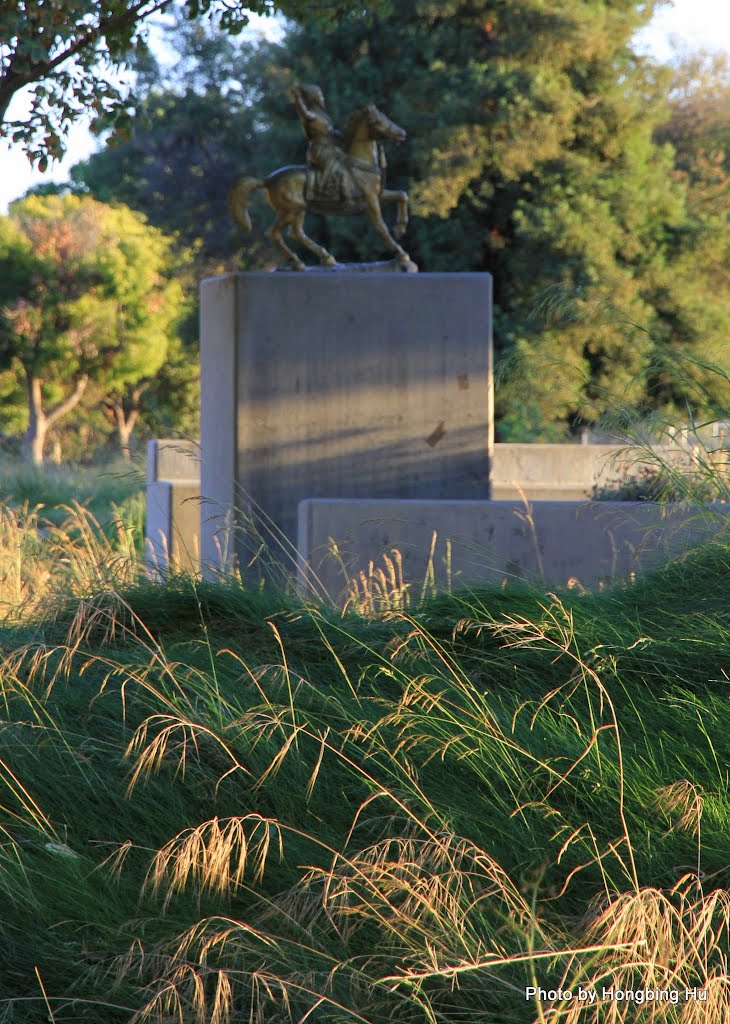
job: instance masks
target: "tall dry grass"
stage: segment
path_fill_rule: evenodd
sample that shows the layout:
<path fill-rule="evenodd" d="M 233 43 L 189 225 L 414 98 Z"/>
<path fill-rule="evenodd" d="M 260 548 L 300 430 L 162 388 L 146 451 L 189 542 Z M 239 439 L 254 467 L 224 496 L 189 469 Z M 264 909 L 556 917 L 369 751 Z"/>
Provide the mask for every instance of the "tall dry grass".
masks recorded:
<path fill-rule="evenodd" d="M 140 578 L 141 566 L 135 542 L 135 529 L 124 520 L 118 509 L 113 509 L 110 519 L 103 527 L 87 508 L 77 502 L 62 508 L 63 518 L 59 525 L 44 516 L 43 506 L 14 508 L 6 505 L 0 506 L 0 621 L 7 623 L 20 621 L 39 613 L 49 612 L 62 595 L 73 597 L 91 594 L 99 590 L 127 586 Z"/>
<path fill-rule="evenodd" d="M 475 608 L 452 623 L 452 636 L 436 636 L 417 616 L 391 612 L 371 628 L 389 627 L 390 640 L 378 653 L 366 642 L 376 674 L 366 686 L 346 665 L 359 645 L 353 621 L 304 608 L 263 624 L 272 636 L 266 659 L 257 665 L 237 652 L 204 644 L 208 667 L 172 658 L 128 603 L 83 603 L 56 671 L 21 657 L 13 662 L 16 678 L 30 666 L 50 694 L 71 681 L 78 665 L 100 673 L 102 693 L 116 680 L 128 724 L 128 798 L 132 809 L 157 777 L 183 790 L 203 784 L 216 806 L 225 791 L 245 808 L 197 820 L 136 857 L 146 865 L 139 893 L 158 923 L 139 927 L 132 943 L 102 971 L 129 1000 L 130 1020 L 211 1024 L 240 1020 L 262 1022 L 501 1021 L 629 1024 L 634 1021 L 725 1024 L 728 1010 L 727 958 L 730 899 L 724 886 L 705 875 L 700 824 L 708 798 L 701 784 L 679 777 L 654 789 L 654 808 L 665 824 L 651 835 L 688 836 L 696 846 L 696 867 L 661 885 L 645 873 L 650 862 L 636 801 L 642 783 L 635 748 L 643 724 L 622 684 L 617 650 L 588 644 L 577 608 L 551 597 L 527 615 L 511 610 L 494 616 Z M 551 675 L 519 699 L 488 684 L 489 664 L 473 661 L 475 647 L 515 666 L 542 665 Z M 310 623 L 308 657 L 333 664 L 340 686 L 303 672 L 290 638 Z M 128 848 L 120 849 L 117 866 L 124 877 Z M 578 1002 L 578 989 L 597 998 Z M 467 808 L 454 816 L 450 800 Z M 514 849 L 521 835 L 525 856 Z M 470 794 L 457 790 L 468 779 Z"/>

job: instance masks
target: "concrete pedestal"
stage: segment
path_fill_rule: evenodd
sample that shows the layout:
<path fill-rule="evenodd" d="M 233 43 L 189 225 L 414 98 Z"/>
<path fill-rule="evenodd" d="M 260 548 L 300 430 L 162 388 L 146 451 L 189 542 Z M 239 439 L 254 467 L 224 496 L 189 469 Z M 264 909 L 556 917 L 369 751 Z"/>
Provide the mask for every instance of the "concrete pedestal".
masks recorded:
<path fill-rule="evenodd" d="M 203 282 L 201 293 L 201 490 L 202 494 L 201 549 L 203 564 L 229 568 L 233 552 L 245 566 L 264 542 L 294 568 L 298 501 L 309 497 L 407 499 L 489 499 L 492 409 L 491 338 L 491 276 L 484 274 L 356 274 L 309 275 L 285 273 L 228 275 Z"/>
<path fill-rule="evenodd" d="M 396 565 L 413 607 L 422 595 L 465 587 L 533 583 L 541 588 L 575 586 L 594 590 L 662 565 L 709 541 L 726 542 L 730 528 L 730 506 L 717 505 L 706 508 L 658 505 L 650 502 L 618 502 L 538 501 L 531 505 L 512 501 L 385 501 L 313 499 L 300 503 L 299 547 L 301 555 L 299 579 L 302 590 L 343 606 L 358 590 L 387 591 L 391 583 L 388 562 Z"/>

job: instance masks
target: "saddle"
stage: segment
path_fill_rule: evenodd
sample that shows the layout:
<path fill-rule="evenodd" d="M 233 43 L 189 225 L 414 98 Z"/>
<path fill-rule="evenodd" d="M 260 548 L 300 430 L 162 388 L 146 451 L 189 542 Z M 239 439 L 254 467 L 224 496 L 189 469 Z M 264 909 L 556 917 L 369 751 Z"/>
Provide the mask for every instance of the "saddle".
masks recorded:
<path fill-rule="evenodd" d="M 305 198 L 308 203 L 324 204 L 328 205 L 342 202 L 344 198 L 342 184 L 340 175 L 331 174 L 324 181 L 322 171 L 311 167 L 307 171 Z"/>
<path fill-rule="evenodd" d="M 362 191 L 351 174 L 344 167 L 331 173 L 323 180 L 323 172 L 317 168 L 308 167 L 305 186 L 305 201 L 313 208 L 321 208 L 324 212 L 335 211 L 342 211 L 350 208 L 355 209 L 362 195 Z"/>

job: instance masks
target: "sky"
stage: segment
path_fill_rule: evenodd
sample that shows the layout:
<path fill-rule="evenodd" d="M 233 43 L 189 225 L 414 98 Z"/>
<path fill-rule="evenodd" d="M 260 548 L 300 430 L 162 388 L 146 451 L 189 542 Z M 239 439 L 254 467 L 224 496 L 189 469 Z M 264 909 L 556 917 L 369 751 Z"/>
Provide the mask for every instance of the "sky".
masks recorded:
<path fill-rule="evenodd" d="M 647 28 L 640 33 L 637 42 L 641 49 L 651 53 L 658 60 L 669 61 L 677 50 L 694 50 L 702 48 L 730 52 L 730 0 L 674 0 L 673 4 L 660 10 Z M 67 156 L 43 174 L 33 170 L 19 147 L 0 141 L 0 214 L 7 212 L 8 203 L 22 194 L 34 183 L 67 180 L 69 168 L 75 163 L 87 157 L 99 145 L 84 125 L 76 125 L 68 137 Z M 267 19 L 252 20 L 252 32 L 267 31 Z M 23 99 L 20 95 L 9 111 L 10 117 L 17 117 L 22 109 Z"/>

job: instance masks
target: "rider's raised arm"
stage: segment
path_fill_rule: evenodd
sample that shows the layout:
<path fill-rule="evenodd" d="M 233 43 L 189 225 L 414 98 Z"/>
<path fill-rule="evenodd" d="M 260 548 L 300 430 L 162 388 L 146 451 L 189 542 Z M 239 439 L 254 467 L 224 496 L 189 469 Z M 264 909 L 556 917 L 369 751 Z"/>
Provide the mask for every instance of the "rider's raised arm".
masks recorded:
<path fill-rule="evenodd" d="M 316 116 L 316 114 L 308 109 L 303 99 L 299 90 L 295 89 L 293 92 L 294 101 L 297 112 L 301 119 L 308 121 L 313 120 Z"/>

